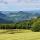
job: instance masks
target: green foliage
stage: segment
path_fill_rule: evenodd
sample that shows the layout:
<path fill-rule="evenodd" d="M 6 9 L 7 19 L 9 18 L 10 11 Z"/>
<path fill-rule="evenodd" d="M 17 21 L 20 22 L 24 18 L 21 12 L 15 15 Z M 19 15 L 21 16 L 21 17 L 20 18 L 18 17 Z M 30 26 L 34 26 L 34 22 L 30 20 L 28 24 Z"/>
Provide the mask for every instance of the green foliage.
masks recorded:
<path fill-rule="evenodd" d="M 30 23 L 27 19 L 27 21 L 20 22 L 13 24 L 0 24 L 0 29 L 30 29 L 29 25 L 30 27 Z"/>
<path fill-rule="evenodd" d="M 33 23 L 32 27 L 32 31 L 40 31 L 40 19 L 37 20 L 37 21 Z"/>
<path fill-rule="evenodd" d="M 31 29 L 31 27 L 33 31 L 37 31 L 36 30 L 40 31 L 39 26 L 40 28 L 40 22 L 39 24 L 40 20 L 40 17 L 37 17 L 39 18 L 28 20 L 27 20 L 15 23 L 7 24 L 0 24 L 0 29 Z"/>

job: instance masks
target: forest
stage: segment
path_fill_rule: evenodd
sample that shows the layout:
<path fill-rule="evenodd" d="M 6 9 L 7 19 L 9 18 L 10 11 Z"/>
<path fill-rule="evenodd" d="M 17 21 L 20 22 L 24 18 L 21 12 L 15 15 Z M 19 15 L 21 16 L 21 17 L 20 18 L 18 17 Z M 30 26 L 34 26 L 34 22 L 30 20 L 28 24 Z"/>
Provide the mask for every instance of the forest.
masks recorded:
<path fill-rule="evenodd" d="M 21 21 L 14 23 L 0 23 L 0 29 L 26 29 L 34 31 L 40 31 L 40 16 L 36 18 L 32 18 L 31 20 L 27 20 Z"/>

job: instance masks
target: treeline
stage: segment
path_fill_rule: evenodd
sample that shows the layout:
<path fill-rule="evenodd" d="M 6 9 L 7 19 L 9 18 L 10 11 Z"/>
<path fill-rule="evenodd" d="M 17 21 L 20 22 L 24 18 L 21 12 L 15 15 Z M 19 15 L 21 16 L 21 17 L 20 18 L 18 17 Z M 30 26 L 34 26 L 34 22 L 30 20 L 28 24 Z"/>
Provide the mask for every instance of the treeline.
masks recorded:
<path fill-rule="evenodd" d="M 36 18 L 37 19 L 34 18 L 30 20 L 27 20 L 15 23 L 7 24 L 0 24 L 0 29 L 32 29 L 32 31 L 40 31 L 40 17 Z"/>
<path fill-rule="evenodd" d="M 29 22 L 32 20 L 26 20 L 24 21 L 15 23 L 7 24 L 0 24 L 0 29 L 28 29 L 32 26 L 31 25 Z"/>

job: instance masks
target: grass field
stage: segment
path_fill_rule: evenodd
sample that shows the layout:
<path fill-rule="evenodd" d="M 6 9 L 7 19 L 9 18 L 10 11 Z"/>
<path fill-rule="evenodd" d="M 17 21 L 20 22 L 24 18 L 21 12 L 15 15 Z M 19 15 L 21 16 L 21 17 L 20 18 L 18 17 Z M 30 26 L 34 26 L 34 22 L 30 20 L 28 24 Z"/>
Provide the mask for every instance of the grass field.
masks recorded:
<path fill-rule="evenodd" d="M 40 32 L 33 32 L 30 30 L 0 30 L 0 40 L 40 40 Z"/>

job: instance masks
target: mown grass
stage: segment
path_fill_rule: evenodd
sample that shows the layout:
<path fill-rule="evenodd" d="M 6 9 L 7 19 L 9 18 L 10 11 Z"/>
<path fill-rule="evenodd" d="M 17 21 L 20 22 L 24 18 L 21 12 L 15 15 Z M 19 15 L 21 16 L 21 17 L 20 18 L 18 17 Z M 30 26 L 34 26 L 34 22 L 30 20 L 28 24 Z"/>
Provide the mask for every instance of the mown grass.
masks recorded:
<path fill-rule="evenodd" d="M 40 40 L 40 32 L 32 32 L 31 30 L 27 30 L 19 29 L 21 30 L 17 29 L 15 30 L 0 30 L 0 40 Z"/>

